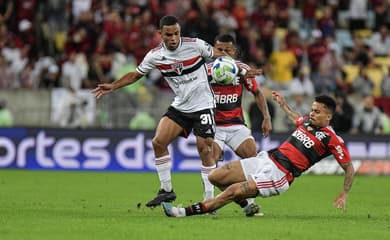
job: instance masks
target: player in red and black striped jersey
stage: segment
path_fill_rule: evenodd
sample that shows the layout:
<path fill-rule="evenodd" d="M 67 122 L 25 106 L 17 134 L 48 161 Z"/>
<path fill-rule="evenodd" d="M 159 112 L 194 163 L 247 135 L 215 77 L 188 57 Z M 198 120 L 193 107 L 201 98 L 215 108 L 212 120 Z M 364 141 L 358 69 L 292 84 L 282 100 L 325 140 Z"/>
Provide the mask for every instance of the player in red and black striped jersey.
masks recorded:
<path fill-rule="evenodd" d="M 260 89 L 254 77 L 238 76 L 232 84 L 228 85 L 219 85 L 211 76 L 211 70 L 212 62 L 208 66 L 208 71 L 211 85 L 214 92 L 216 107 L 215 119 L 216 123 L 216 133 L 214 139 L 213 150 L 213 154 L 216 160 L 223 160 L 223 150 L 226 145 L 232 149 L 240 158 L 247 158 L 256 156 L 258 151 L 255 141 L 250 129 L 246 125 L 244 119 L 242 105 L 242 99 L 244 88 L 252 94 L 258 107 L 265 117 L 262 123 L 263 136 L 267 137 L 272 129 L 271 118 L 267 107 L 266 100 Z M 237 58 L 237 49 L 234 37 L 229 34 L 220 34 L 215 38 L 214 47 L 235 59 Z M 251 68 L 246 64 L 236 59 L 236 64 L 242 69 L 249 71 Z M 247 201 L 240 203 L 241 207 L 245 207 L 248 205 L 254 205 L 254 198 Z M 207 199 L 214 196 L 206 196 L 205 199 Z M 258 206 L 251 206 L 254 208 L 258 208 Z"/>
<path fill-rule="evenodd" d="M 352 185 L 355 171 L 351 161 L 350 155 L 344 144 L 344 142 L 333 130 L 329 125 L 336 107 L 335 101 L 330 97 L 325 95 L 317 96 L 314 101 L 309 116 L 302 117 L 297 113 L 291 110 L 280 93 L 274 91 L 272 94 L 274 99 L 287 114 L 289 119 L 297 124 L 297 128 L 285 142 L 275 149 L 260 152 L 256 157 L 244 159 L 228 163 L 212 172 L 209 176 L 209 180 L 223 191 L 216 198 L 191 205 L 185 208 L 177 207 L 164 203 L 163 206 L 166 215 L 172 217 L 181 217 L 204 213 L 218 209 L 231 202 L 257 196 L 264 197 L 268 197 L 278 195 L 288 190 L 294 178 L 298 177 L 306 170 L 322 159 L 332 154 L 336 160 L 345 172 L 343 187 L 341 193 L 337 195 L 333 203 L 338 208 L 345 210 L 347 197 Z"/>
<path fill-rule="evenodd" d="M 214 155 L 219 159 L 225 144 L 235 151 L 237 155 L 243 158 L 254 156 L 257 154 L 257 148 L 253 137 L 250 131 L 246 126 L 244 119 L 242 105 L 242 98 L 244 89 L 252 93 L 255 101 L 265 117 L 262 124 L 263 136 L 267 137 L 272 129 L 271 118 L 267 106 L 265 98 L 258 86 L 254 77 L 247 77 L 239 75 L 233 83 L 229 85 L 219 85 L 211 77 L 211 64 L 208 64 L 208 70 L 209 76 L 216 102 L 216 111 L 215 118 L 217 129 L 217 135 L 215 139 Z M 226 34 L 222 34 L 217 36 L 213 46 L 220 51 L 224 52 L 233 58 L 237 58 L 237 48 L 233 36 Z M 236 64 L 242 69 L 249 71 L 251 68 L 246 64 L 236 59 Z M 219 136 L 218 132 L 223 132 Z"/>

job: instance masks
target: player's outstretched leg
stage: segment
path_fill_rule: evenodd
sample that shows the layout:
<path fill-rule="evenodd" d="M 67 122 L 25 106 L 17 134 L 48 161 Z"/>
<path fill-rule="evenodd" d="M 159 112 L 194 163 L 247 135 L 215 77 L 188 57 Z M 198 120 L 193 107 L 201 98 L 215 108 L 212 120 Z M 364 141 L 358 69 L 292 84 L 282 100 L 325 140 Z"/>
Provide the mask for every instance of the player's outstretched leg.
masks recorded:
<path fill-rule="evenodd" d="M 176 194 L 173 190 L 173 189 L 169 192 L 165 191 L 164 189 L 160 189 L 158 192 L 156 197 L 147 203 L 146 204 L 147 207 L 154 207 L 159 205 L 163 202 L 171 202 L 175 200 L 176 198 Z"/>

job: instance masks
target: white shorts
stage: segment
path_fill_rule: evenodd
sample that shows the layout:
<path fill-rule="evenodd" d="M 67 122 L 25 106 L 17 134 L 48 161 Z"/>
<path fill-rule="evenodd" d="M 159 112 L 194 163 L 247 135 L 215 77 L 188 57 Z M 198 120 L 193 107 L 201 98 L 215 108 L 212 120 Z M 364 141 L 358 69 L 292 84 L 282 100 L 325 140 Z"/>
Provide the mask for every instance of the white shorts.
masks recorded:
<path fill-rule="evenodd" d="M 259 193 L 260 197 L 268 197 L 281 194 L 286 191 L 289 187 L 289 183 L 287 179 L 286 174 L 278 168 L 275 164 L 269 157 L 267 151 L 262 151 L 255 157 L 243 159 L 240 161 L 246 178 L 247 180 L 252 179 L 254 180 L 257 186 Z"/>
<path fill-rule="evenodd" d="M 239 146 L 247 139 L 254 139 L 252 135 L 251 130 L 244 125 L 235 125 L 231 126 L 217 126 L 215 135 L 214 140 L 219 146 L 223 151 L 225 144 L 231 148 L 232 150 L 236 151 Z"/>

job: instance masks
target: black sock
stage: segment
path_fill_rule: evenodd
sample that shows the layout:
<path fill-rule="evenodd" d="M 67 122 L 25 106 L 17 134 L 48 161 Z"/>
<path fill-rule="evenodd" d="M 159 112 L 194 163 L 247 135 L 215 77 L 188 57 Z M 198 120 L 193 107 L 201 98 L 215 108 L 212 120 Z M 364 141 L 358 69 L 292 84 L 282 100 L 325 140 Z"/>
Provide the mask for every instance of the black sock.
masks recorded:
<path fill-rule="evenodd" d="M 201 202 L 194 204 L 187 207 L 185 209 L 186 216 L 201 214 L 209 212 L 207 211 L 205 205 Z"/>
<path fill-rule="evenodd" d="M 233 201 L 236 203 L 242 208 L 246 207 L 248 205 L 248 201 L 245 199 L 241 200 Z"/>

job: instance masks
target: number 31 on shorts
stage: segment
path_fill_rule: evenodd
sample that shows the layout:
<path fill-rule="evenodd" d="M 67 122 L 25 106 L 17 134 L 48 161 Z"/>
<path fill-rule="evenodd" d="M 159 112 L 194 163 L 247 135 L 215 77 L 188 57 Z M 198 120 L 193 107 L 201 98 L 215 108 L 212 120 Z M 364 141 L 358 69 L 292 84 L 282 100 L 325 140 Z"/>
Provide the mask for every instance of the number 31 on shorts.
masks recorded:
<path fill-rule="evenodd" d="M 211 114 L 201 114 L 200 117 L 202 126 L 203 125 L 212 125 L 213 123 L 213 119 Z"/>

